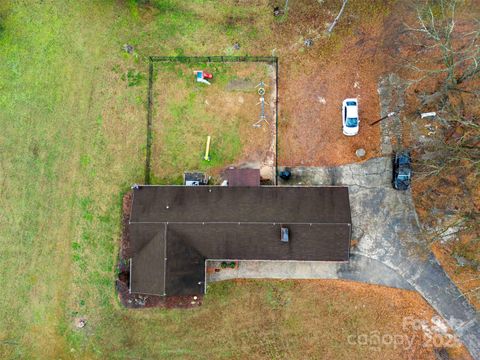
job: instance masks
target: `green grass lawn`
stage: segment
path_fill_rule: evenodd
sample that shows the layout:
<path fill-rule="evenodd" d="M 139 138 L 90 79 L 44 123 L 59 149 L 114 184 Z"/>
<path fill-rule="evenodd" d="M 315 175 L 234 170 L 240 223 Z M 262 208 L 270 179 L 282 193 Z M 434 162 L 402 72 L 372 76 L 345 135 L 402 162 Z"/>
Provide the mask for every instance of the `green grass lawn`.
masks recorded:
<path fill-rule="evenodd" d="M 0 358 L 63 358 L 80 354 L 102 357 L 141 353 L 141 344 L 129 347 L 128 343 L 145 315 L 125 311 L 119 307 L 114 290 L 115 265 L 120 228 L 121 194 L 133 183 L 143 180 L 145 152 L 147 66 L 144 57 L 151 54 L 174 55 L 182 53 L 225 53 L 233 38 L 244 32 L 243 27 L 233 27 L 227 31 L 216 24 L 230 9 L 239 20 L 256 12 L 258 7 L 236 10 L 232 1 L 218 6 L 215 1 L 198 2 L 158 1 L 156 6 L 141 8 L 133 1 L 69 2 L 48 0 L 41 2 L 1 2 L 0 7 L 0 177 L 1 188 L 0 207 L 0 277 L 3 281 L 3 294 L 0 298 Z M 88 332 L 72 331 L 72 321 L 76 315 L 86 316 L 90 323 Z M 126 54 L 121 48 L 126 42 L 138 49 L 134 55 Z M 217 38 L 212 44 L 197 46 L 207 34 Z M 211 19 L 203 12 L 214 7 L 217 20 Z M 129 84 L 128 72 L 144 75 Z"/>
<path fill-rule="evenodd" d="M 215 285 L 203 308 L 193 311 L 168 311 L 162 310 L 130 311 L 119 306 L 114 289 L 115 267 L 120 229 L 121 197 L 133 182 L 142 182 L 145 161 L 147 70 L 145 55 L 166 55 L 231 54 L 234 41 L 242 40 L 240 54 L 266 55 L 273 47 L 261 48 L 271 40 L 273 20 L 268 0 L 248 1 L 248 6 L 238 5 L 238 1 L 194 0 L 151 0 L 152 6 L 139 6 L 136 1 L 96 1 L 32 0 L 0 3 L 0 267 L 3 291 L 0 297 L 0 358 L 24 359 L 81 358 L 244 358 L 253 357 L 278 358 L 301 350 L 301 338 L 311 336 L 302 330 L 302 320 L 313 320 L 310 313 L 298 313 L 294 318 L 283 318 L 284 312 L 271 305 L 269 290 L 262 285 L 243 286 Z M 75 330 L 71 324 L 76 316 L 84 316 L 88 323 L 82 331 Z M 126 42 L 136 48 L 135 54 L 127 54 L 121 49 Z M 236 151 L 236 134 L 224 140 Z M 168 108 L 174 116 L 188 104 Z M 334 335 L 326 333 L 327 339 L 321 349 L 327 348 Z M 261 318 L 266 310 L 272 311 L 272 318 Z M 240 307 L 242 311 L 231 316 Z"/>

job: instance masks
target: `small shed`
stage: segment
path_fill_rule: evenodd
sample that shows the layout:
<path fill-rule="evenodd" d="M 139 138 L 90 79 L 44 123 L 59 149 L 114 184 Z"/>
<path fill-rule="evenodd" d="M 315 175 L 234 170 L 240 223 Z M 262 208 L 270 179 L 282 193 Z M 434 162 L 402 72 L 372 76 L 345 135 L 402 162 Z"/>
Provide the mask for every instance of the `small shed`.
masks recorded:
<path fill-rule="evenodd" d="M 184 185 L 188 186 L 192 186 L 207 185 L 209 180 L 207 175 L 205 173 L 199 172 L 185 172 L 184 175 Z"/>
<path fill-rule="evenodd" d="M 260 169 L 242 168 L 235 168 L 231 167 L 226 170 L 225 174 L 228 182 L 228 186 L 256 187 L 260 186 Z"/>

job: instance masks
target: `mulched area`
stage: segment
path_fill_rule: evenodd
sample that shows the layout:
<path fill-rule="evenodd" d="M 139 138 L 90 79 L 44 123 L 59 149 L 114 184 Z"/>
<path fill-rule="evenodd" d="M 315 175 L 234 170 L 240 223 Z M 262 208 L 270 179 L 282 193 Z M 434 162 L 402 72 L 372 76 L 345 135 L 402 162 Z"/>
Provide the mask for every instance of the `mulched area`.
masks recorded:
<path fill-rule="evenodd" d="M 128 226 L 132 202 L 133 194 L 130 190 L 123 196 L 122 215 L 122 235 L 120 241 L 120 247 L 118 263 L 118 277 L 115 284 L 119 299 L 123 306 L 130 308 L 151 308 L 155 307 L 162 308 L 192 308 L 200 306 L 203 300 L 203 295 L 196 296 L 196 300 L 193 296 L 161 296 L 142 294 L 131 294 L 129 291 L 129 280 L 130 276 L 129 259 L 133 256 L 128 230 Z"/>

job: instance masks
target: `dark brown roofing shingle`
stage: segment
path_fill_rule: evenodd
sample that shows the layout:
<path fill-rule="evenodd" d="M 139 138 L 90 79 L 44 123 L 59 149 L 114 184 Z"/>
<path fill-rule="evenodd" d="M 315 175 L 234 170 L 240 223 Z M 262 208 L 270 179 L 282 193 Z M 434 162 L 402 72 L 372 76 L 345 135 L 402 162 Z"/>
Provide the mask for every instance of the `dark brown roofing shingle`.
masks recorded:
<path fill-rule="evenodd" d="M 132 263 L 131 292 L 165 295 L 190 295 L 203 293 L 204 289 L 205 259 L 238 260 L 299 260 L 322 261 L 347 261 L 349 256 L 351 223 L 348 189 L 340 187 L 267 187 L 249 188 L 211 187 L 145 186 L 135 191 L 130 224 L 130 238 L 135 250 Z M 290 240 L 287 244 L 280 241 L 280 229 L 282 225 L 289 228 Z"/>
<path fill-rule="evenodd" d="M 250 187 L 194 186 L 190 187 L 182 186 L 143 186 L 134 192 L 134 197 L 130 222 L 221 222 L 316 223 L 351 223 L 348 189 L 347 187 L 279 187 L 272 186 Z"/>
<path fill-rule="evenodd" d="M 135 293 L 152 294 L 164 295 L 165 291 L 165 278 L 164 274 L 165 270 L 166 228 L 166 224 L 162 223 L 148 224 L 140 224 L 130 223 L 129 229 L 134 255 L 131 261 L 130 290 Z"/>

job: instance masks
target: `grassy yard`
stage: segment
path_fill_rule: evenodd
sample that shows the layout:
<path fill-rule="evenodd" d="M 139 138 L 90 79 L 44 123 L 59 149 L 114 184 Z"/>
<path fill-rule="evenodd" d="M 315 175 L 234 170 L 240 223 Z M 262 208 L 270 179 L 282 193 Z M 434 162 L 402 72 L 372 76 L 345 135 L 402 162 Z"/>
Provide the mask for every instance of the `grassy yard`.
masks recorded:
<path fill-rule="evenodd" d="M 214 176 L 230 165 L 238 165 L 246 162 L 259 166 L 266 165 L 270 161 L 270 166 L 274 165 L 274 153 L 268 153 L 275 143 L 275 117 L 270 104 L 271 96 L 274 92 L 275 78 L 273 66 L 265 63 L 191 63 L 187 64 L 169 63 L 155 63 L 153 93 L 153 134 L 152 163 L 153 183 L 181 183 L 184 170 L 200 170 Z M 259 129 L 251 126 L 259 120 L 260 108 L 256 85 L 263 81 L 268 85 L 266 112 L 268 123 L 263 122 Z M 194 82 L 194 70 L 202 69 L 215 75 L 210 85 Z M 204 156 L 207 136 L 211 136 L 210 161 L 204 160 Z"/>
<path fill-rule="evenodd" d="M 322 358 L 325 353 L 330 358 L 366 358 L 368 348 L 346 346 L 343 336 L 350 332 L 384 329 L 393 332 L 397 330 L 390 318 L 399 308 L 378 311 L 374 301 L 354 317 L 352 307 L 362 307 L 359 297 L 371 291 L 344 292 L 337 286 L 311 288 L 309 284 L 252 282 L 218 284 L 213 286 L 204 306 L 195 311 L 125 310 L 120 306 L 114 290 L 115 268 L 119 237 L 122 195 L 133 182 L 143 182 L 145 160 L 147 71 L 145 57 L 152 54 L 169 55 L 233 54 L 233 42 L 241 41 L 240 54 L 269 55 L 274 50 L 272 29 L 276 22 L 271 15 L 270 0 L 249 0 L 244 7 L 234 0 L 159 0 L 140 6 L 144 1 L 95 1 L 34 0 L 28 1 L 1 1 L 0 6 L 0 203 L 0 277 L 3 281 L 0 303 L 0 359 L 102 358 L 303 358 Z M 222 157 L 227 162 L 242 150 L 233 126 L 224 139 L 226 150 Z M 399 293 L 393 298 L 379 292 L 371 292 L 376 299 L 406 307 L 412 296 Z M 168 105 L 171 116 L 188 110 L 188 103 Z M 79 332 L 72 325 L 76 316 L 87 318 L 87 327 Z M 124 44 L 134 45 L 134 54 L 128 54 L 122 48 Z M 316 1 L 303 0 L 294 3 L 313 6 Z M 403 356 L 395 352 L 388 352 L 392 358 Z M 338 5 L 327 1 L 333 12 Z M 349 35 L 339 25 L 339 34 Z M 288 17 L 280 21 L 288 25 Z"/>

